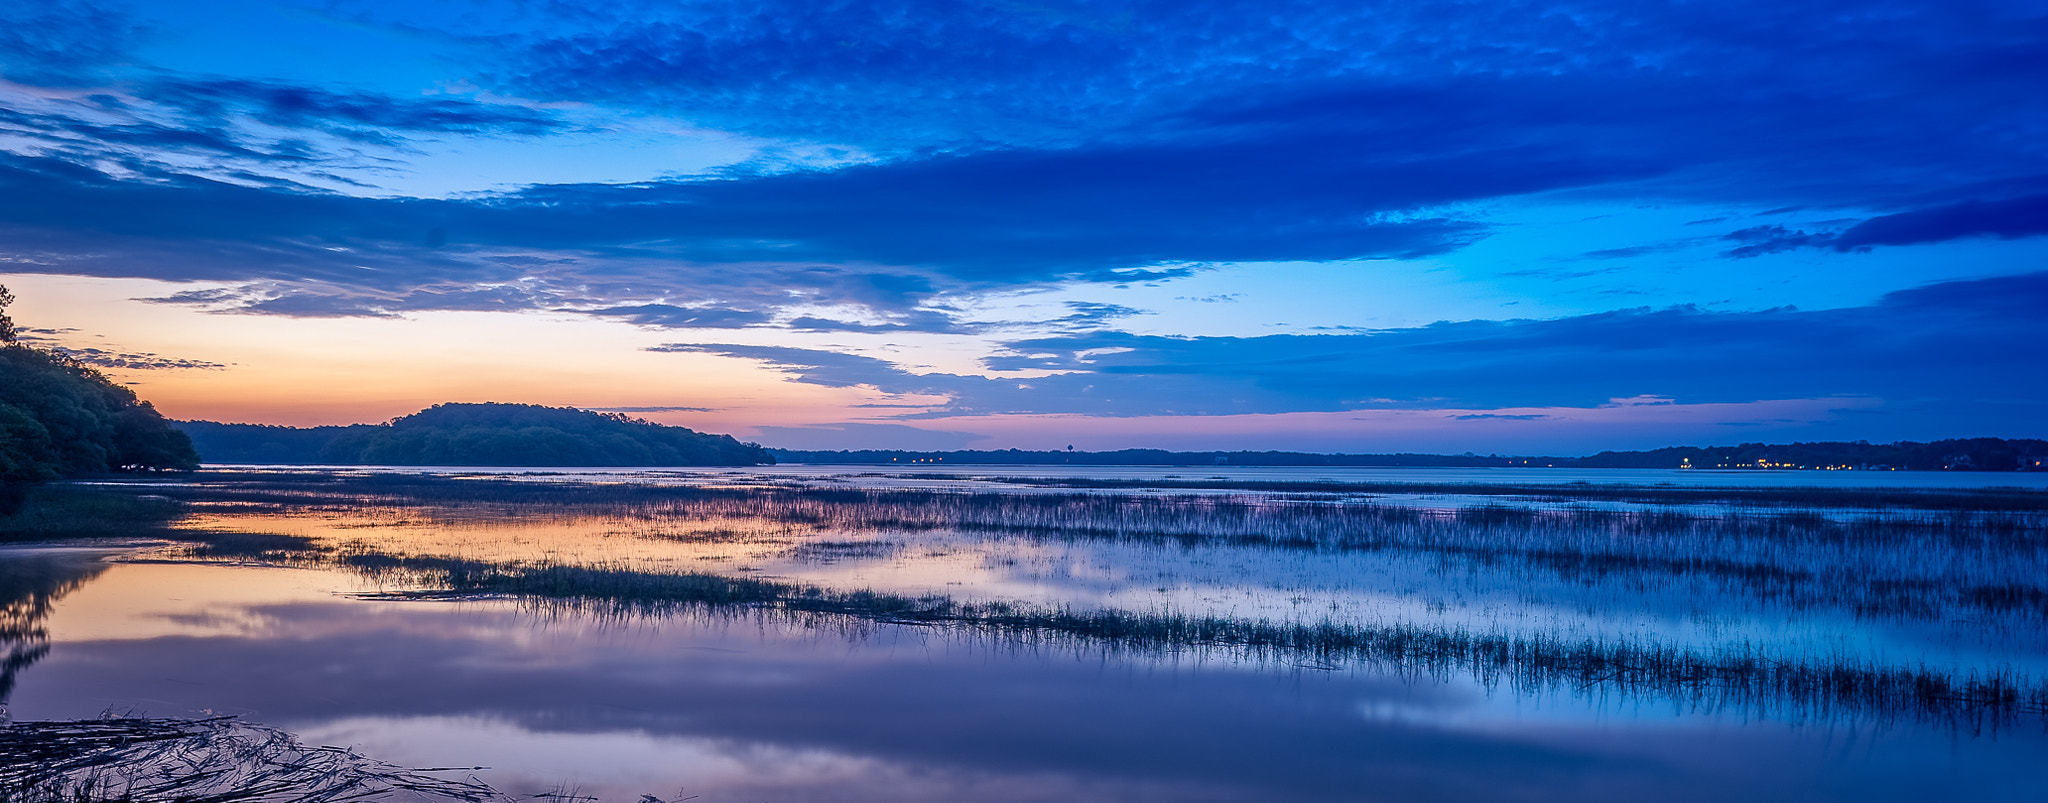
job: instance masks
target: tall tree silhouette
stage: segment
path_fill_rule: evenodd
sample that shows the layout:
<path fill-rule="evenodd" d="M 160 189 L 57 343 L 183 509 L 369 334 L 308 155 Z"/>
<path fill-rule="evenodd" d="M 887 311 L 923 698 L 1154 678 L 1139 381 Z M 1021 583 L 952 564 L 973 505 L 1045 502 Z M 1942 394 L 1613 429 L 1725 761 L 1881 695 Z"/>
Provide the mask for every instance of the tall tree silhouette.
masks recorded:
<path fill-rule="evenodd" d="M 152 405 L 91 367 L 61 352 L 39 349 L 15 342 L 17 332 L 10 318 L 0 317 L 0 387 L 0 483 L 35 482 L 70 474 L 198 468 L 199 457 L 186 435 L 170 426 Z M 0 311 L 14 298 L 0 288 Z"/>
<path fill-rule="evenodd" d="M 16 342 L 17 332 L 11 319 L 6 313 L 6 308 L 12 304 L 15 299 L 4 285 L 0 285 L 0 344 Z"/>

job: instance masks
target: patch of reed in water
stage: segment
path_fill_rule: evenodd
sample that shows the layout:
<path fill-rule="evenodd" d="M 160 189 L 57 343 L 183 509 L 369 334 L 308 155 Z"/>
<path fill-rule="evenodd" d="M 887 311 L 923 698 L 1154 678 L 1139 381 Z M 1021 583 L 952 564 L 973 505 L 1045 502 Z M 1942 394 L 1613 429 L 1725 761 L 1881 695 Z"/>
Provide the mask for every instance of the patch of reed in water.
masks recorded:
<path fill-rule="evenodd" d="M 1689 648 L 1628 639 L 1562 638 L 1544 634 L 1506 634 L 1408 624 L 1378 625 L 1326 622 L 1279 622 L 1157 612 L 961 602 L 942 596 L 909 597 L 705 574 L 663 574 L 566 565 L 496 565 L 453 559 L 354 555 L 344 562 L 371 576 L 403 581 L 415 588 L 364 595 L 384 599 L 519 599 L 544 610 L 578 610 L 613 617 L 695 615 L 727 616 L 753 611 L 817 620 L 947 627 L 1028 642 L 1062 641 L 1107 649 L 1157 653 L 1191 649 L 1216 650 L 1261 659 L 1361 662 L 1390 671 L 1444 679 L 1466 674 L 1489 688 L 1503 685 L 1517 693 L 1609 694 L 1661 700 L 1696 710 L 1731 710 L 1778 718 L 1907 718 L 1971 727 L 2009 727 L 2023 720 L 2048 720 L 2048 682 L 2007 671 L 1894 666 L 1855 659 L 1777 655 L 1749 644 Z"/>

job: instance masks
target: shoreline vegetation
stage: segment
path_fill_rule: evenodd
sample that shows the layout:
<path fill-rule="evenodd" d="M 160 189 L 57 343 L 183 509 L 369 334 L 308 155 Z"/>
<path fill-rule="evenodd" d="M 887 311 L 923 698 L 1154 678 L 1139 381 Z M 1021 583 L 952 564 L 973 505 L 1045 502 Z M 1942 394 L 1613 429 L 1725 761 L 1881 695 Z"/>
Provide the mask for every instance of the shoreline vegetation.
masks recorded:
<path fill-rule="evenodd" d="M 153 406 L 86 364 L 62 354 L 0 341 L 0 486 L 10 486 L 84 474 L 177 471 L 198 468 L 200 457 L 185 434 L 169 425 Z"/>
<path fill-rule="evenodd" d="M 2048 470 L 2048 441 L 2029 439 L 1973 438 L 1877 444 L 1862 441 L 1776 444 L 1748 443 L 1731 446 L 1676 446 L 1644 451 L 1604 451 L 1590 456 L 1563 456 L 1390 453 L 1386 454 L 1311 453 L 1284 451 L 1178 451 L 1138 449 L 1098 452 L 1081 451 L 971 450 L 942 451 L 770 449 L 779 462 L 830 465 L 916 465 L 929 464 L 1006 465 L 1286 467 L 1480 467 L 1618 468 L 1740 470 L 2019 471 Z"/>
<path fill-rule="evenodd" d="M 655 467 L 662 466 L 799 464 L 880 466 L 981 465 L 1240 467 L 1513 468 L 1918 471 L 2048 471 L 2048 440 L 1980 438 L 1882 444 L 1834 442 L 1667 447 L 1648 451 L 1607 451 L 1585 456 L 1309 453 L 1286 451 L 1184 451 L 1129 449 L 1112 451 L 1002 450 L 793 450 L 767 447 L 607 413 L 530 405 L 449 403 L 385 423 L 307 427 L 191 421 L 170 422 L 193 440 L 206 463 L 251 465 L 429 465 L 531 467 Z M 680 448 L 661 445 L 649 439 L 685 440 L 693 445 Z"/>

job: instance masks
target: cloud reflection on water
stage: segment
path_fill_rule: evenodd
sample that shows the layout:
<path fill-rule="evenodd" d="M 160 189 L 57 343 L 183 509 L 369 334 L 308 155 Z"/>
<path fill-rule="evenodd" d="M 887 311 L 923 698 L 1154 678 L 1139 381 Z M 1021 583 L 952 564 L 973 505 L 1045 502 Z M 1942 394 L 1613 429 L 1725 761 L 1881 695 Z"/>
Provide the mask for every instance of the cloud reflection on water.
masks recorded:
<path fill-rule="evenodd" d="M 1307 671 L 1190 656 L 1116 654 L 1013 643 L 905 626 L 808 627 L 748 614 L 679 617 L 626 623 L 568 613 L 540 617 L 507 603 L 424 604 L 282 596 L 262 576 L 279 570 L 213 566 L 116 565 L 73 597 L 129 597 L 139 622 L 195 605 L 269 626 L 198 633 L 165 615 L 157 637 L 59 640 L 50 658 L 25 675 L 16 713 L 23 718 L 87 717 L 110 705 L 169 715 L 217 710 L 372 749 L 379 758 L 418 765 L 491 764 L 503 770 L 485 777 L 506 786 L 579 782 L 585 792 L 621 797 L 684 786 L 708 800 L 1012 800 L 1687 799 L 1848 797 L 1903 799 L 1955 793 L 1958 777 L 1989 797 L 2021 781 L 2008 774 L 2043 746 L 2035 734 L 1974 738 L 1910 727 L 1744 725 L 1732 717 L 1680 716 L 1663 706 L 1486 696 L 1470 685 L 1355 671 Z M 130 582 L 149 572 L 183 574 L 186 599 L 162 597 L 160 584 Z M 83 633 L 66 619 L 87 610 L 66 600 L 53 619 L 53 633 Z M 1953 738 L 1970 742 L 1959 750 L 1925 752 Z"/>

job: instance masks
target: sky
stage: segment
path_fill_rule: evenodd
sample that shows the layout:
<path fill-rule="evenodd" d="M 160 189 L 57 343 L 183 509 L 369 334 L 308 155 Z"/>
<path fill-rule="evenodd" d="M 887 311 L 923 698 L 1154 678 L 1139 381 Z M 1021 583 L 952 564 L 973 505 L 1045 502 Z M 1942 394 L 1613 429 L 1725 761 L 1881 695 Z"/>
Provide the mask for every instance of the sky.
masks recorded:
<path fill-rule="evenodd" d="M 90 361 L 174 418 L 299 425 L 378 422 L 440 402 L 522 402 L 614 411 L 786 448 L 1256 449 L 1566 455 L 1682 444 L 2048 435 L 2048 2 L 1501 2 L 617 0 L 0 2 L 0 273 L 27 341 Z"/>

